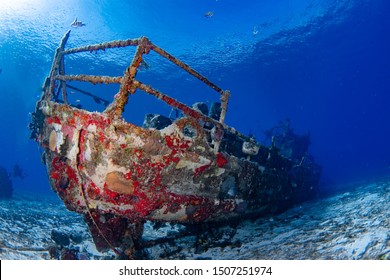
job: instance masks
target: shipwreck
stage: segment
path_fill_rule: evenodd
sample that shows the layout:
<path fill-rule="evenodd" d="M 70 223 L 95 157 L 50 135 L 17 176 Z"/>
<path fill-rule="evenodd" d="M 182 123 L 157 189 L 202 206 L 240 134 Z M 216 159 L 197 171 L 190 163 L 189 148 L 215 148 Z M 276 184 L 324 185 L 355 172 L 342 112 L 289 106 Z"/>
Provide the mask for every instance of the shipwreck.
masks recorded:
<path fill-rule="evenodd" d="M 30 123 L 31 137 L 37 141 L 42 148 L 43 161 L 46 166 L 51 188 L 57 193 L 68 209 L 83 214 L 98 249 L 110 249 L 130 257 L 142 242 L 143 225 L 146 221 L 167 222 L 185 224 L 216 223 L 240 218 L 266 215 L 282 211 L 296 203 L 311 198 L 316 192 L 321 170 L 307 150 L 310 142 L 309 135 L 297 136 L 287 123 L 268 131 L 271 141 L 270 145 L 259 144 L 253 137 L 246 136 L 225 123 L 230 91 L 223 90 L 186 64 L 157 46 L 145 37 L 132 40 L 121 40 L 74 48 L 64 49 L 71 31 L 67 31 L 56 50 L 50 72 L 43 85 L 43 93 L 37 104 Z M 191 107 L 148 85 L 137 79 L 137 73 L 144 62 L 143 57 L 154 52 L 186 71 L 220 94 L 220 102 L 216 104 L 217 114 L 211 115 L 204 111 Z M 65 73 L 65 57 L 84 52 L 93 52 L 97 55 L 104 55 L 103 51 L 111 48 L 136 48 L 134 57 L 122 76 L 103 76 Z M 161 126 L 139 126 L 125 121 L 122 116 L 129 97 L 139 91 L 144 91 L 180 111 L 183 115 Z M 106 106 L 103 112 L 88 111 L 68 102 L 69 90 L 84 92 L 69 84 L 75 81 L 96 84 L 119 84 L 119 91 L 112 98 L 112 103 L 102 99 Z M 83 92 L 92 98 L 97 99 L 93 94 Z"/>

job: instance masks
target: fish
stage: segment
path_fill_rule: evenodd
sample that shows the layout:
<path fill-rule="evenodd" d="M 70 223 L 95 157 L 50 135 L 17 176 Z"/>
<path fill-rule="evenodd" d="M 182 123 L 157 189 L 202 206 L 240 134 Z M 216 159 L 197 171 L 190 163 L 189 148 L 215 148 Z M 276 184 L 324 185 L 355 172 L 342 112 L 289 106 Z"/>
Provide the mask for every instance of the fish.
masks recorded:
<path fill-rule="evenodd" d="M 76 28 L 77 27 L 81 27 L 86 25 L 81 21 L 78 21 L 76 17 L 75 20 L 69 25 L 71 26 Z"/>
<path fill-rule="evenodd" d="M 204 16 L 208 18 L 209 18 L 213 17 L 214 13 L 211 11 L 209 11 L 205 13 Z"/>
<path fill-rule="evenodd" d="M 140 70 L 146 70 L 150 68 L 150 65 L 143 59 L 142 59 L 140 64 L 139 67 Z"/>

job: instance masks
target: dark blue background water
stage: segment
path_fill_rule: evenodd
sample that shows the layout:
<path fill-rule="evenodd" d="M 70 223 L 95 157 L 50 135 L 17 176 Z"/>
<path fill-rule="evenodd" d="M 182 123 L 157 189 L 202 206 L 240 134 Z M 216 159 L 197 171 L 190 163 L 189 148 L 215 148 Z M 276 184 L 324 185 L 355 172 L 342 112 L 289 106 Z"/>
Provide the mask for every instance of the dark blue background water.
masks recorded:
<path fill-rule="evenodd" d="M 0 164 L 10 170 L 17 162 L 29 176 L 25 179 L 13 179 L 16 190 L 34 192 L 50 192 L 45 169 L 41 163 L 38 147 L 29 137 L 27 126 L 43 81 L 50 68 L 55 48 L 75 17 L 87 24 L 80 28 L 72 28 L 69 47 L 117 39 L 136 38 L 143 35 L 149 37 L 153 42 L 184 61 L 222 87 L 232 92 L 226 123 L 245 133 L 254 133 L 259 140 L 263 139 L 262 130 L 269 128 L 280 120 L 291 118 L 293 126 L 297 132 L 304 133 L 310 130 L 312 138 L 311 152 L 323 167 L 323 186 L 365 179 L 373 179 L 388 175 L 390 163 L 390 101 L 390 8 L 387 0 L 357 1 L 349 0 L 282 0 L 278 1 L 254 0 L 239 1 L 225 0 L 135 0 L 131 1 L 77 0 L 62 1 L 38 0 L 0 0 L 0 109 L 1 153 Z M 151 67 L 140 75 L 153 86 L 186 102 L 217 100 L 218 96 L 205 90 L 187 76 L 175 68 L 152 57 L 147 61 Z M 99 69 L 120 75 L 132 57 L 128 56 L 127 60 L 108 53 L 104 61 L 98 62 L 91 56 L 86 55 L 87 63 L 81 64 L 75 59 L 70 61 L 71 69 L 87 73 L 94 73 Z M 140 124 L 144 111 L 169 113 L 167 106 L 157 103 L 138 92 L 131 100 L 126 112 L 130 120 Z M 203 16 L 208 11 L 214 12 L 212 17 Z"/>

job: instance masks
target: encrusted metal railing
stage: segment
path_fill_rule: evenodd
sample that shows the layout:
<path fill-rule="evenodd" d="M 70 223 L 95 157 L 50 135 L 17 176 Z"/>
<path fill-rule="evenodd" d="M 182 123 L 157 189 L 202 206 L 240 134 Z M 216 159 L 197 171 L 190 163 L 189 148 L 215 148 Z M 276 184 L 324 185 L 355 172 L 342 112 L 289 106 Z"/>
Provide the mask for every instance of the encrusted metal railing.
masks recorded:
<path fill-rule="evenodd" d="M 230 127 L 225 124 L 225 119 L 230 93 L 228 90 L 223 90 L 205 77 L 183 62 L 152 43 L 147 37 L 141 37 L 137 39 L 119 40 L 65 50 L 65 46 L 70 34 L 69 30 L 63 37 L 59 46 L 56 50 L 55 55 L 49 76 L 43 87 L 44 93 L 41 100 L 51 101 L 53 97 L 57 79 L 61 85 L 63 102 L 67 104 L 66 82 L 71 81 L 80 81 L 89 82 L 93 84 L 103 83 L 107 84 L 114 83 L 120 84 L 119 92 L 115 96 L 113 102 L 102 112 L 115 119 L 121 118 L 128 100 L 129 94 L 134 94 L 137 88 L 163 101 L 172 107 L 179 109 L 186 115 L 192 118 L 213 124 L 219 132 L 214 140 L 214 148 L 217 152 L 223 135 L 223 131 L 227 131 L 247 141 L 253 141 L 252 139 Z M 220 120 L 216 120 L 204 114 L 141 82 L 135 79 L 138 68 L 141 64 L 143 55 L 147 54 L 152 50 L 172 62 L 192 75 L 220 94 L 221 108 Z M 137 48 L 133 60 L 124 72 L 124 76 L 120 77 L 78 74 L 80 75 L 66 75 L 64 59 L 65 55 L 73 54 L 81 52 L 89 52 L 108 49 L 106 48 L 120 48 L 129 46 L 136 46 Z"/>

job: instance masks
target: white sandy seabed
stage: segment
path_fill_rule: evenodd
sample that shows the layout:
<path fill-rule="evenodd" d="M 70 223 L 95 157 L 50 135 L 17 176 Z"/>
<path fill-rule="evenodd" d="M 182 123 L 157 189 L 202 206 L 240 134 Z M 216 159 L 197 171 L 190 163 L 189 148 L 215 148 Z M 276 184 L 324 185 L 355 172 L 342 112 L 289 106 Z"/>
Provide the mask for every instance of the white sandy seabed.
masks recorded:
<path fill-rule="evenodd" d="M 390 180 L 367 184 L 358 184 L 354 187 L 331 196 L 304 203 L 276 216 L 243 221 L 233 227 L 226 226 L 215 230 L 211 229 L 197 236 L 188 236 L 176 239 L 175 241 L 147 248 L 148 258 L 155 259 L 262 259 L 285 260 L 326 259 L 340 260 L 349 259 L 390 259 Z M 80 215 L 68 211 L 59 200 L 17 196 L 10 200 L 0 200 L 0 259 L 7 260 L 18 259 L 50 259 L 48 247 L 55 244 L 51 237 L 51 230 L 56 229 L 68 234 L 77 232 L 83 237 L 81 243 L 71 243 L 71 248 L 75 248 L 88 259 L 110 259 L 115 257 L 112 252 L 97 252 L 86 225 Z M 145 239 L 177 233 L 181 230 L 180 226 L 164 225 L 155 231 L 148 222 L 145 227 Z"/>

